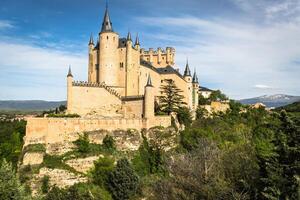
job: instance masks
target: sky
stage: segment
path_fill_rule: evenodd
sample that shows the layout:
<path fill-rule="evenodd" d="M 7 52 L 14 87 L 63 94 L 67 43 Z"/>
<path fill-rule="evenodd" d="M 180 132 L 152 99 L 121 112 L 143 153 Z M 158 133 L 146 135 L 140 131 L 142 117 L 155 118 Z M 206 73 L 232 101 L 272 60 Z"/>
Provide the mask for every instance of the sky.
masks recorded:
<path fill-rule="evenodd" d="M 170 46 L 176 48 L 175 67 L 183 71 L 188 57 L 191 70 L 196 70 L 201 86 L 213 89 L 219 89 L 231 98 L 238 99 L 253 97 L 268 94 L 281 94 L 300 95 L 300 0 L 172 0 L 154 0 L 150 1 L 132 0 L 108 0 L 109 11 L 114 30 L 124 38 L 129 30 L 134 35 L 139 34 L 141 45 L 144 49 Z M 88 50 L 88 43 L 91 32 L 96 38 L 100 30 L 106 3 L 102 0 L 0 0 L 0 100 L 66 100 L 66 75 L 70 64 L 75 80 L 87 80 Z"/>

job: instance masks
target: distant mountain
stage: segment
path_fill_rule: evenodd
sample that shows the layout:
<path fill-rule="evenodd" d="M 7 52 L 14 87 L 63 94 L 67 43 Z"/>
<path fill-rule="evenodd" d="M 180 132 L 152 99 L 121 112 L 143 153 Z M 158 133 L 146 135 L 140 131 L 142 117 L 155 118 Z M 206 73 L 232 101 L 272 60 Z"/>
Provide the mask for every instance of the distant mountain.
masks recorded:
<path fill-rule="evenodd" d="M 0 110 L 9 110 L 28 111 L 36 111 L 47 110 L 55 108 L 63 104 L 64 105 L 66 105 L 66 101 L 52 101 L 34 100 L 0 100 Z"/>
<path fill-rule="evenodd" d="M 300 101 L 300 96 L 294 96 L 282 94 L 277 94 L 273 95 L 265 95 L 258 97 L 246 99 L 239 100 L 240 103 L 245 104 L 249 104 L 262 103 L 266 105 L 268 107 L 278 107 L 287 105 L 295 102 Z"/>

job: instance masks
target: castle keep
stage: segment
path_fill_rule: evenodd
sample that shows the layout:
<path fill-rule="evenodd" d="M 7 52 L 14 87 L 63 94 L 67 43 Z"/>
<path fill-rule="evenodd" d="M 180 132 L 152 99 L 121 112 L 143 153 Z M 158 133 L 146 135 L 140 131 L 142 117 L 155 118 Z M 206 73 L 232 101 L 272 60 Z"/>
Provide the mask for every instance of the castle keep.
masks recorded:
<path fill-rule="evenodd" d="M 183 91 L 182 95 L 185 97 L 184 101 L 191 110 L 195 110 L 198 105 L 198 92 L 199 88 L 198 79 L 196 73 L 192 78 L 188 63 L 182 76 L 174 67 L 175 61 L 175 49 L 169 46 L 165 49 L 159 48 L 156 50 L 150 49 L 146 51 L 140 45 L 139 37 L 137 35 L 133 43 L 130 32 L 125 39 L 120 37 L 118 33 L 114 31 L 107 7 L 106 9 L 101 29 L 96 41 L 91 37 L 88 45 L 89 51 L 88 78 L 88 82 L 74 82 L 73 77 L 70 70 L 68 76 L 68 88 L 67 107 L 69 113 L 76 113 L 82 116 L 115 117 L 130 118 L 142 118 L 149 119 L 154 117 L 154 101 L 158 101 L 157 97 L 161 95 L 160 88 L 165 79 L 172 79 L 175 83 L 177 87 Z"/>
<path fill-rule="evenodd" d="M 183 76 L 175 67 L 175 49 L 171 47 L 145 50 L 141 47 L 138 35 L 132 42 L 132 37 L 129 32 L 126 38 L 121 37 L 113 28 L 108 9 L 106 8 L 100 32 L 96 40 L 91 35 L 88 45 L 88 74 L 87 81 L 75 81 L 70 67 L 67 77 L 67 113 L 80 115 L 80 118 L 32 118 L 27 120 L 27 126 L 25 144 L 36 142 L 49 143 L 62 142 L 68 138 L 68 134 L 76 132 L 92 131 L 102 129 L 112 130 L 133 128 L 139 130 L 156 126 L 162 126 L 167 127 L 171 125 L 171 116 L 155 116 L 154 109 L 155 102 L 162 93 L 160 89 L 165 82 L 164 80 L 173 80 L 176 86 L 181 90 L 184 97 L 184 101 L 189 109 L 194 113 L 198 106 L 198 98 L 199 88 L 198 79 L 196 73 L 192 76 L 187 62 Z"/>

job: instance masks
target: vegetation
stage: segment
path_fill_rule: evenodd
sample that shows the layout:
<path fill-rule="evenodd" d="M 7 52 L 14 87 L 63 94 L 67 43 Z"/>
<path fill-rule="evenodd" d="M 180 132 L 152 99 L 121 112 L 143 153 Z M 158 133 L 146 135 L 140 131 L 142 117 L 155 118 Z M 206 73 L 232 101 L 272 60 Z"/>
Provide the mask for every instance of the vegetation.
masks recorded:
<path fill-rule="evenodd" d="M 90 143 L 88 133 L 80 135 L 78 140 L 74 142 L 76 149 L 63 155 L 57 156 L 46 154 L 44 145 L 40 144 L 30 145 L 24 148 L 24 152 L 45 152 L 44 163 L 38 167 L 58 168 L 77 173 L 73 168 L 65 164 L 64 159 L 102 154 L 103 156 L 96 161 L 93 169 L 87 174 L 88 182 L 77 184 L 63 190 L 49 184 L 49 177 L 41 178 L 41 188 L 44 196 L 39 197 L 46 200 L 67 199 L 103 199 L 107 200 L 116 199 L 166 199 L 170 200 L 181 199 L 189 200 L 196 199 L 252 199 L 256 200 L 287 199 L 299 199 L 300 183 L 299 173 L 300 169 L 300 122 L 299 117 L 295 115 L 298 111 L 294 105 L 272 111 L 267 111 L 263 108 L 253 109 L 230 100 L 230 109 L 225 113 L 218 113 L 207 119 L 205 111 L 200 108 L 197 111 L 197 119 L 191 123 L 189 116 L 189 110 L 183 106 L 176 110 L 180 123 L 185 124 L 186 129 L 177 135 L 170 128 L 156 127 L 143 133 L 143 140 L 138 150 L 131 152 L 117 152 L 114 139 L 110 136 L 104 137 L 102 145 Z M 10 162 L 3 161 L 0 170 L 0 199 L 28 199 L 25 190 L 26 186 L 21 184 L 29 180 L 29 175 L 37 171 L 37 166 L 27 166 L 19 169 L 21 183 L 15 172 L 17 160 L 22 155 L 14 150 L 22 150 L 22 136 L 25 131 L 23 122 L 6 121 L 0 132 L 6 139 L 0 138 L 1 157 L 6 159 Z"/>
<path fill-rule="evenodd" d="M 181 94 L 182 92 L 175 84 L 173 80 L 169 79 L 166 79 L 164 80 L 166 84 L 161 86 L 162 97 L 161 95 L 159 98 L 159 105 L 160 111 L 161 111 L 168 114 L 169 115 L 173 112 L 175 112 L 186 104 L 183 102 L 184 96 Z"/>
<path fill-rule="evenodd" d="M 51 113 L 46 116 L 49 118 L 78 118 L 81 116 L 77 114 L 72 114 L 58 113 L 59 114 L 53 113 Z"/>

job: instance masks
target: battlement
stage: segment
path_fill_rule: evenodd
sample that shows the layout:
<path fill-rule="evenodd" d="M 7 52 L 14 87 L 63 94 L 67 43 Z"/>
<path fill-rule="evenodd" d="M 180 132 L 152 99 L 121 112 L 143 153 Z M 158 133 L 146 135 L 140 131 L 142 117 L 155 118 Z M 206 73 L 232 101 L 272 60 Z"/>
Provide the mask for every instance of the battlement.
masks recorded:
<path fill-rule="evenodd" d="M 141 58 L 142 59 L 151 63 L 153 66 L 158 67 L 166 67 L 167 65 L 171 65 L 171 66 L 175 64 L 174 59 L 175 61 L 175 49 L 172 47 L 166 47 L 166 49 L 163 49 L 159 47 L 155 51 L 153 48 L 149 48 L 149 50 L 142 49 L 140 50 Z"/>
<path fill-rule="evenodd" d="M 87 87 L 97 87 L 106 89 L 110 94 L 114 95 L 120 99 L 121 99 L 121 95 L 115 90 L 108 86 L 103 82 L 102 83 L 98 83 L 83 81 L 73 81 L 72 84 L 72 86 Z"/>

